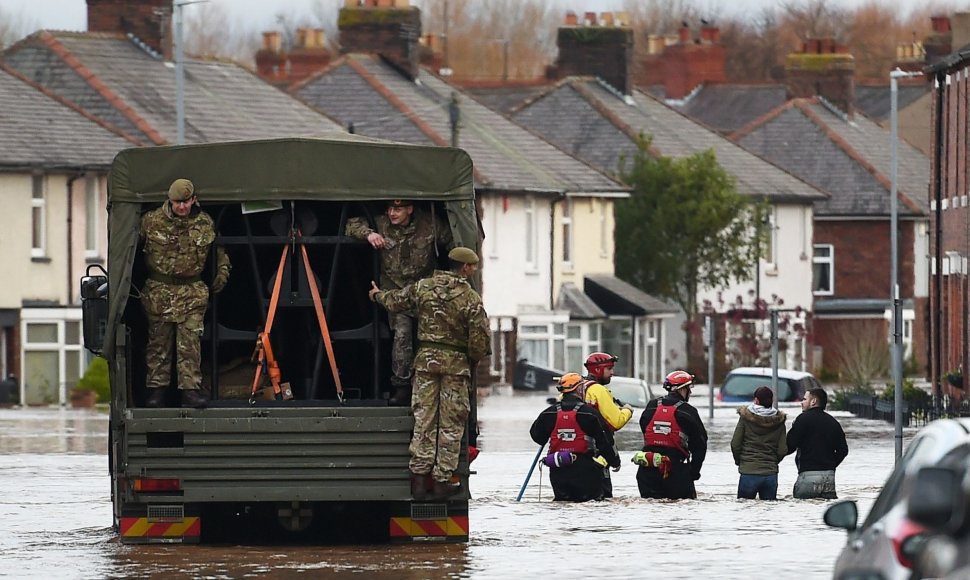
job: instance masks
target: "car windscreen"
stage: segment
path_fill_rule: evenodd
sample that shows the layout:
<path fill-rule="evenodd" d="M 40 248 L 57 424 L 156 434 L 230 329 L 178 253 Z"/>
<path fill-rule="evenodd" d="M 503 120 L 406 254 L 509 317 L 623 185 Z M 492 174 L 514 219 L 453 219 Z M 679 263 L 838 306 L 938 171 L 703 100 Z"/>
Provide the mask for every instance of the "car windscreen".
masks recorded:
<path fill-rule="evenodd" d="M 728 376 L 722 388 L 722 394 L 734 397 L 749 398 L 753 398 L 755 392 L 760 386 L 771 386 L 771 377 L 732 374 Z M 786 379 L 779 379 L 778 384 L 778 400 L 781 401 L 789 400 L 792 395 L 792 391 Z"/>
<path fill-rule="evenodd" d="M 646 390 L 640 383 L 621 383 L 611 382 L 609 388 L 615 398 L 634 407 L 645 407 L 648 401 Z"/>

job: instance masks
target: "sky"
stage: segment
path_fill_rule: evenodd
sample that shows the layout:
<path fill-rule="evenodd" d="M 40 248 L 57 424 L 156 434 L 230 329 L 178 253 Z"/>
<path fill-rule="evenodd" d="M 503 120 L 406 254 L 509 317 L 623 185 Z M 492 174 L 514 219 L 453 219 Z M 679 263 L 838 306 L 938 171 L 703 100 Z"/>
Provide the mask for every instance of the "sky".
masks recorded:
<path fill-rule="evenodd" d="M 0 0 L 0 13 L 12 16 L 17 24 L 29 28 L 24 35 L 37 29 L 80 30 L 86 29 L 86 0 Z M 274 28 L 276 14 L 281 12 L 295 17 L 310 16 L 313 0 L 208 0 L 213 3 L 222 5 L 231 18 L 242 24 L 262 31 Z M 782 4 L 783 0 L 690 0 L 691 5 L 717 13 L 731 16 L 748 13 L 757 13 L 763 8 Z M 577 12 L 623 10 L 624 0 L 550 0 L 564 11 L 572 10 Z M 870 1 L 889 6 L 897 6 L 907 11 L 927 0 L 828 0 L 833 4 L 848 7 L 855 7 Z M 322 0 L 325 5 L 332 5 L 335 12 L 343 4 L 343 0 Z M 413 4 L 420 5 L 420 0 L 412 0 Z M 786 0 L 798 3 L 805 0 Z"/>

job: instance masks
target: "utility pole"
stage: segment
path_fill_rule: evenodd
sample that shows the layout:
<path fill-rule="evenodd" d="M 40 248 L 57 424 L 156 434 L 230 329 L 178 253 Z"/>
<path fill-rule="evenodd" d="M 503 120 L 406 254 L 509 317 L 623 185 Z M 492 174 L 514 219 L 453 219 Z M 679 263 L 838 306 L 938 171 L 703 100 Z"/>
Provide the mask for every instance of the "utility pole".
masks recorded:
<path fill-rule="evenodd" d="M 173 26 L 174 30 L 173 49 L 175 62 L 176 80 L 176 144 L 184 144 L 185 138 L 184 86 L 184 68 L 183 29 L 182 8 L 187 5 L 205 2 L 209 0 L 173 0 Z"/>
<path fill-rule="evenodd" d="M 902 420 L 903 395 L 902 390 L 902 362 L 903 356 L 902 333 L 902 307 L 898 279 L 898 207 L 897 180 L 898 158 L 897 150 L 898 142 L 898 79 L 922 76 L 921 72 L 906 72 L 897 68 L 890 72 L 891 96 L 891 190 L 890 194 L 891 218 L 891 279 L 890 298 L 892 306 L 892 364 L 892 372 L 894 383 L 894 420 L 895 442 L 895 460 L 897 464 L 901 460 L 903 447 Z"/>

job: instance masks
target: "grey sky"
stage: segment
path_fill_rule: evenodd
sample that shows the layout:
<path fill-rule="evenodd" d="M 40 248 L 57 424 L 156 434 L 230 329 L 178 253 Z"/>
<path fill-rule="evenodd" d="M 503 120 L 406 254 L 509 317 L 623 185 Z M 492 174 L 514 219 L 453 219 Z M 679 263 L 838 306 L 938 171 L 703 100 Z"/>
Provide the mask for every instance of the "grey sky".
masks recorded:
<path fill-rule="evenodd" d="M 22 24 L 31 28 L 70 30 L 82 30 L 86 28 L 86 0 L 0 0 L 0 7 L 5 13 L 21 20 Z M 313 0 L 209 0 L 213 3 L 223 5 L 231 18 L 240 23 L 261 30 L 273 29 L 275 14 L 282 12 L 295 17 L 310 16 Z M 692 4 L 711 13 L 733 16 L 758 11 L 762 8 L 781 4 L 782 0 L 693 0 Z M 554 5 L 563 10 L 587 11 L 623 10 L 624 0 L 551 0 Z M 874 0 L 880 4 L 897 7 L 908 11 L 919 4 L 921 0 Z M 872 0 L 830 0 L 835 4 L 848 7 L 854 7 Z M 321 0 L 325 6 L 331 6 L 335 13 L 344 0 Z M 413 4 L 420 5 L 421 0 L 412 0 Z"/>

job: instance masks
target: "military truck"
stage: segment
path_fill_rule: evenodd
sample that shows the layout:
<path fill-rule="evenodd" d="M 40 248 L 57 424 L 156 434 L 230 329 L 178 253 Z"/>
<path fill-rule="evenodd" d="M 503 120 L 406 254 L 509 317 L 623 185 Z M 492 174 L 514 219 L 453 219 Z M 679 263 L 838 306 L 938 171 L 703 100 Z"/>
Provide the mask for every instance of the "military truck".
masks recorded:
<path fill-rule="evenodd" d="M 410 199 L 425 210 L 446 218 L 456 244 L 480 250 L 481 230 L 475 204 L 472 161 L 461 149 L 414 146 L 343 135 L 322 139 L 287 139 L 128 149 L 114 159 L 108 180 L 108 271 L 82 279 L 85 346 L 109 361 L 111 390 L 109 460 L 114 527 L 124 543 L 224 541 L 461 542 L 468 540 L 468 444 L 475 445 L 475 400 L 457 473 L 463 492 L 445 502 L 412 501 L 407 461 L 413 418 L 410 408 L 389 406 L 390 338 L 385 312 L 366 297 L 371 280 L 379 280 L 379 255 L 368 244 L 343 235 L 347 218 L 362 215 L 372 222 L 390 199 Z M 138 298 L 147 276 L 139 234 L 140 216 L 165 202 L 168 185 L 178 177 L 192 180 L 202 208 L 217 225 L 216 245 L 225 248 L 234 266 L 226 289 L 210 297 L 202 340 L 203 387 L 209 402 L 204 408 L 180 408 L 174 384 L 166 408 L 146 408 L 146 319 Z M 293 394 L 289 399 L 263 388 L 254 396 L 254 346 L 270 312 L 276 287 L 275 321 L 269 334 L 282 379 Z M 317 285 L 326 328 L 316 319 L 311 280 Z"/>

